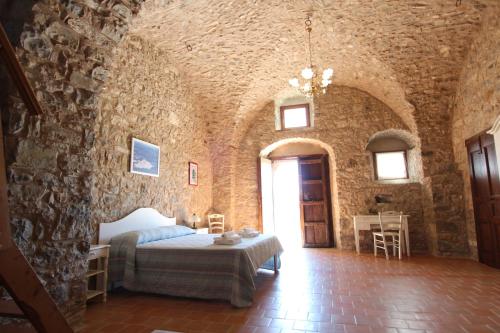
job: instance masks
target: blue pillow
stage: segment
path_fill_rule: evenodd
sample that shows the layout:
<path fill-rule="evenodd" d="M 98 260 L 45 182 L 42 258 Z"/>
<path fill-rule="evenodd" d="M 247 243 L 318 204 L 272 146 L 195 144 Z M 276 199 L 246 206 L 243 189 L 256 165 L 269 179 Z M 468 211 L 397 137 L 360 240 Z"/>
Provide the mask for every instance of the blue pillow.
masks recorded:
<path fill-rule="evenodd" d="M 172 226 L 161 227 L 155 228 L 138 231 L 139 235 L 138 239 L 137 244 L 141 244 L 150 242 L 158 240 L 173 238 L 187 235 L 196 233 L 193 229 L 180 225 L 174 225 Z"/>
<path fill-rule="evenodd" d="M 133 243 L 137 245 L 159 240 L 173 238 L 187 235 L 196 233 L 194 230 L 185 226 L 177 225 L 171 225 L 173 226 L 168 226 L 149 229 L 144 230 L 132 231 L 121 234 L 112 238 L 110 243 L 120 243 L 122 242 Z"/>

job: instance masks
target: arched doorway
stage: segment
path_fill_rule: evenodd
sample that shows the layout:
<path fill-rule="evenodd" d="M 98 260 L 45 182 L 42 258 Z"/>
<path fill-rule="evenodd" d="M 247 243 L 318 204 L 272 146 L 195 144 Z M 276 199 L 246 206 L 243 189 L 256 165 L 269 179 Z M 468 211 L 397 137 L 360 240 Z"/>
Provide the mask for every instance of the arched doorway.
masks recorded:
<path fill-rule="evenodd" d="M 320 141 L 306 138 L 292 138 L 278 141 L 263 149 L 260 154 L 260 175 L 259 179 L 260 189 L 260 218 L 263 231 L 277 234 L 287 251 L 303 247 L 332 247 L 336 242 L 334 221 L 338 221 L 334 214 L 337 200 L 335 178 L 335 168 L 333 151 L 331 147 Z"/>

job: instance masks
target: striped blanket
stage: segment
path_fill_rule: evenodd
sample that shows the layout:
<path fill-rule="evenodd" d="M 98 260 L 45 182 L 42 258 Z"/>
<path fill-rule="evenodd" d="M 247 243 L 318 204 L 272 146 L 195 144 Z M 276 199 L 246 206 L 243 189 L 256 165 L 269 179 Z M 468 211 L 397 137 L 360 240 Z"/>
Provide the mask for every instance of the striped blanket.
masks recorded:
<path fill-rule="evenodd" d="M 127 290 L 186 297 L 229 300 L 234 306 L 243 307 L 251 305 L 255 288 L 254 279 L 259 268 L 275 255 L 279 255 L 283 251 L 280 242 L 275 236 L 267 235 L 260 235 L 254 238 L 244 238 L 240 244 L 228 246 L 224 245 L 213 245 L 213 238 L 218 235 L 202 234 L 193 234 L 191 229 L 184 230 L 182 226 L 174 226 L 176 230 L 173 235 L 163 232 L 161 236 L 151 236 L 151 230 L 145 237 L 142 231 L 129 232 L 112 239 L 111 246 L 109 268 L 109 278 L 112 283 L 120 282 Z"/>

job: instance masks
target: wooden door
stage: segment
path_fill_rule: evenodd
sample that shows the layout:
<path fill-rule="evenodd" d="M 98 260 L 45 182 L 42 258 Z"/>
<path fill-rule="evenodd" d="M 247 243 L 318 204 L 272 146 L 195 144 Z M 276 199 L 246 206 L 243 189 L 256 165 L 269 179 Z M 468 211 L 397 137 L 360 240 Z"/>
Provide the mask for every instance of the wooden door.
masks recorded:
<path fill-rule="evenodd" d="M 329 180 L 328 171 L 328 162 L 326 154 L 321 156 L 299 157 L 300 206 L 303 247 L 332 247 L 332 242 L 331 221 L 332 221 Z"/>
<path fill-rule="evenodd" d="M 261 226 L 260 231 L 264 233 L 275 233 L 274 213 L 273 192 L 273 179 L 272 160 L 265 158 L 260 158 L 259 161 L 260 180 L 259 181 L 260 189 L 259 194 L 260 198 L 260 202 Z"/>
<path fill-rule="evenodd" d="M 487 265 L 500 268 L 500 180 L 498 172 L 497 161 L 493 136 L 488 134 L 482 134 L 466 140 L 466 144 L 468 153 L 475 221 L 477 237 L 479 260 Z"/>

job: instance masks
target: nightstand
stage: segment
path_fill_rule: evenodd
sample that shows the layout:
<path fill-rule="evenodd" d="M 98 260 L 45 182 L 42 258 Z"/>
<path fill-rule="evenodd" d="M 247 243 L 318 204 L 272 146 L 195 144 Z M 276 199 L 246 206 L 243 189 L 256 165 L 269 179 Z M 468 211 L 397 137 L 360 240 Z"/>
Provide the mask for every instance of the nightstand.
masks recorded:
<path fill-rule="evenodd" d="M 195 230 L 196 234 L 208 234 L 208 230 L 210 229 L 207 228 L 197 228 L 192 230 Z"/>
<path fill-rule="evenodd" d="M 91 245 L 87 261 L 88 263 L 88 269 L 86 274 L 87 280 L 87 301 L 96 297 L 100 297 L 102 302 L 106 302 L 108 269 L 108 262 L 110 245 Z"/>

